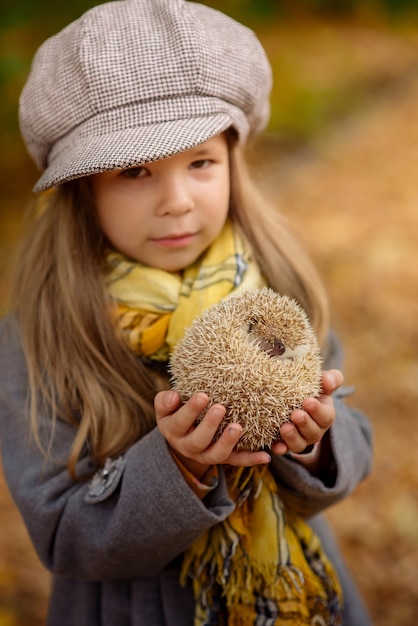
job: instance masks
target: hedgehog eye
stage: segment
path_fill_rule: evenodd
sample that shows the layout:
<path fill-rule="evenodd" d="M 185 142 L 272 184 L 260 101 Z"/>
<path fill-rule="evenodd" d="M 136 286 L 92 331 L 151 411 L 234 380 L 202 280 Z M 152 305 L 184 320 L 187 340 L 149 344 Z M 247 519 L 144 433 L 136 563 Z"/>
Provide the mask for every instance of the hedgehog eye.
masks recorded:
<path fill-rule="evenodd" d="M 257 325 L 258 325 L 258 321 L 256 318 L 252 318 L 249 320 L 248 327 L 248 331 L 249 333 L 253 332 Z"/>

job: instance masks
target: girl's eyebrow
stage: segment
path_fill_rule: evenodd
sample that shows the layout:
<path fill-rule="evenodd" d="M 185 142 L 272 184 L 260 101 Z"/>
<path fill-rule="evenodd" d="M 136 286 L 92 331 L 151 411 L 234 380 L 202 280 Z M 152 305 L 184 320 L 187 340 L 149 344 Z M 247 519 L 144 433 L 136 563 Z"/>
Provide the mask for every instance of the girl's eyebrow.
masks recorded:
<path fill-rule="evenodd" d="M 205 146 L 197 146 L 194 148 L 192 148 L 192 153 L 193 157 L 198 157 L 210 155 L 215 153 L 218 149 L 218 147 L 212 146 L 209 147 Z"/>
<path fill-rule="evenodd" d="M 198 149 L 197 148 L 194 152 L 193 150 L 193 157 L 197 157 L 204 156 L 208 155 L 211 151 L 207 148 L 202 148 Z"/>

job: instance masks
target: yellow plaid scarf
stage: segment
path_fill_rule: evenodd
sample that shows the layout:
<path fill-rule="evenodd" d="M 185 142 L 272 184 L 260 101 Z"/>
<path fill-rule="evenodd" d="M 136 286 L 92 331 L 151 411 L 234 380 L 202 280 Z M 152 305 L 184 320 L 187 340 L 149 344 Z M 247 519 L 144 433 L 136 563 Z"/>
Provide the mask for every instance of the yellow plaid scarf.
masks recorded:
<path fill-rule="evenodd" d="M 305 626 L 313 624 L 320 626 L 341 624 L 341 590 L 336 576 L 322 549 L 319 539 L 302 519 L 289 516 L 285 512 L 275 481 L 267 468 L 258 466 L 251 468 L 226 468 L 229 494 L 237 504 L 235 511 L 222 523 L 216 525 L 203 534 L 185 553 L 181 579 L 184 584 L 190 576 L 193 582 L 196 605 L 194 626 Z M 181 274 L 170 273 L 133 262 L 115 251 L 108 255 L 108 292 L 116 304 L 117 322 L 130 347 L 136 354 L 165 362 L 177 342 L 197 315 L 232 292 L 259 287 L 265 284 L 257 266 L 246 250 L 243 242 L 228 221 L 219 237 L 203 256 Z"/>

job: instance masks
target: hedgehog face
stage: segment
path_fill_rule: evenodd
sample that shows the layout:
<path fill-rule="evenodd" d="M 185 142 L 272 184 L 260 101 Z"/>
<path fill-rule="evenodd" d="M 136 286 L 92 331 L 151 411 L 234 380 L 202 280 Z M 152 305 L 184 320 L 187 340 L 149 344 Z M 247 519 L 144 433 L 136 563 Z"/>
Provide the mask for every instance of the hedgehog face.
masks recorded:
<path fill-rule="evenodd" d="M 269 316 L 264 315 L 260 315 L 251 311 L 248 316 L 248 320 L 246 324 L 243 328 L 244 333 L 248 342 L 252 343 L 269 356 L 273 358 L 288 359 L 296 359 L 301 358 L 308 353 L 312 346 L 311 342 L 307 342 L 307 329 L 306 316 L 302 311 L 298 311 L 291 307 L 292 323 L 290 326 L 285 314 L 291 312 L 285 307 L 280 312 L 279 308 L 276 313 L 272 309 Z"/>
<path fill-rule="evenodd" d="M 244 333 L 248 342 L 252 344 L 272 358 L 278 358 L 283 360 L 288 359 L 296 359 L 301 358 L 308 353 L 310 346 L 308 343 L 301 343 L 297 344 L 294 340 L 289 342 L 285 332 L 281 329 L 268 324 L 263 323 L 253 317 L 245 328 Z"/>
<path fill-rule="evenodd" d="M 246 337 L 248 341 L 255 344 L 258 348 L 266 353 L 270 357 L 280 357 L 284 355 L 286 351 L 286 348 L 282 340 L 273 334 L 273 329 L 261 327 L 258 319 L 253 317 L 246 328 Z"/>

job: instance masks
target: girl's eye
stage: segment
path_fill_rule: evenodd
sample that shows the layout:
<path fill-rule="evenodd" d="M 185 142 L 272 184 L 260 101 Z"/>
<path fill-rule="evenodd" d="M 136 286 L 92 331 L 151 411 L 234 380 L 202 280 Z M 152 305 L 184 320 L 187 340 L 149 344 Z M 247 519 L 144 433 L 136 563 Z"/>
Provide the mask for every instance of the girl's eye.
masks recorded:
<path fill-rule="evenodd" d="M 135 167 L 127 169 L 122 171 L 122 176 L 129 178 L 135 179 L 137 178 L 141 178 L 147 175 L 147 169 L 141 166 L 137 166 L 139 167 Z"/>
<path fill-rule="evenodd" d="M 208 159 L 200 159 L 202 160 L 197 160 L 192 162 L 190 166 L 194 169 L 205 169 L 211 165 L 212 161 Z"/>

